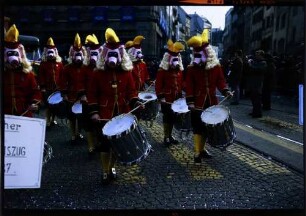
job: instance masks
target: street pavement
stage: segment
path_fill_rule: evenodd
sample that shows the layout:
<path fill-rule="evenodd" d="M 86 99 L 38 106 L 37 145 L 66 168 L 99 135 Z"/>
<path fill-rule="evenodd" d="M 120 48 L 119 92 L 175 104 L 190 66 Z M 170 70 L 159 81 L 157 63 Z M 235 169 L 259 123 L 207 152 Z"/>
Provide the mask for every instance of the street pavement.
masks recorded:
<path fill-rule="evenodd" d="M 146 136 L 152 147 L 150 154 L 139 163 L 131 166 L 116 165 L 118 179 L 108 186 L 100 185 L 101 172 L 99 154 L 89 157 L 85 140 L 75 147 L 69 144 L 69 133 L 65 122 L 60 121 L 46 133 L 46 140 L 53 148 L 53 157 L 43 167 L 40 189 L 4 190 L 3 208 L 10 210 L 58 210 L 89 211 L 87 215 L 91 215 L 92 211 L 105 211 L 105 215 L 134 215 L 145 210 L 146 215 L 162 214 L 153 210 L 162 210 L 170 215 L 206 215 L 217 210 L 228 212 L 246 210 L 247 213 L 258 210 L 261 216 L 267 210 L 278 211 L 278 215 L 285 215 L 282 211 L 291 215 L 304 215 L 305 195 L 303 161 L 303 126 L 298 124 L 298 105 L 289 98 L 273 96 L 272 110 L 263 112 L 263 118 L 253 119 L 248 114 L 251 110 L 250 99 L 242 99 L 239 105 L 229 105 L 229 101 L 224 101 L 223 105 L 229 108 L 237 134 L 237 140 L 224 151 L 208 146 L 214 157 L 210 159 L 205 159 L 201 165 L 195 165 L 193 161 L 193 142 L 191 133 L 187 135 L 174 129 L 174 135 L 179 138 L 182 134 L 179 144 L 167 148 L 162 144 L 163 140 L 161 113 L 151 127 L 141 120 L 138 125 L 145 131 Z M 288 139 L 280 138 L 276 135 L 282 136 Z"/>

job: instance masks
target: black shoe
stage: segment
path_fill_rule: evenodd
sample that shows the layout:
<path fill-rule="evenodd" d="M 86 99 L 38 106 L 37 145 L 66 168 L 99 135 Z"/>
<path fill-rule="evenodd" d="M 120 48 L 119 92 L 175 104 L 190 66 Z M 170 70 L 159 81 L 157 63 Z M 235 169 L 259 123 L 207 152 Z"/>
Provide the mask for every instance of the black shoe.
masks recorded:
<path fill-rule="evenodd" d="M 102 185 L 106 185 L 110 184 L 111 178 L 110 180 L 110 175 L 106 173 L 103 173 L 102 176 L 101 181 Z"/>
<path fill-rule="evenodd" d="M 194 163 L 197 165 L 201 164 L 202 160 L 202 158 L 201 153 L 196 156 L 194 156 Z"/>
<path fill-rule="evenodd" d="M 173 137 L 174 136 L 170 136 L 170 142 L 173 144 L 178 144 L 180 142 Z"/>
<path fill-rule="evenodd" d="M 212 154 L 211 155 L 209 151 L 205 149 L 206 150 L 201 151 L 200 156 L 203 158 L 212 158 L 213 157 Z"/>
<path fill-rule="evenodd" d="M 252 118 L 261 118 L 263 116 L 260 114 L 254 115 L 253 113 Z"/>
<path fill-rule="evenodd" d="M 110 175 L 109 175 L 111 180 L 117 179 L 117 174 L 115 168 L 111 168 Z"/>
<path fill-rule="evenodd" d="M 164 138 L 164 144 L 167 148 L 168 147 L 171 145 L 171 141 L 170 138 Z"/>

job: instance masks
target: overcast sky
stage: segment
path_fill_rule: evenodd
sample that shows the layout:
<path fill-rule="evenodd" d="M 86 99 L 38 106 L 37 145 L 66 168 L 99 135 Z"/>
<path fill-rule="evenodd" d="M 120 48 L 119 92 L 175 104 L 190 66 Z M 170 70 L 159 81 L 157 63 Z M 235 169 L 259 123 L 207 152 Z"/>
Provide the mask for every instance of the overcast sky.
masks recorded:
<path fill-rule="evenodd" d="M 188 14 L 193 14 L 196 12 L 198 15 L 206 17 L 211 23 L 212 24 L 212 28 L 221 28 L 222 30 L 224 29 L 225 21 L 225 16 L 226 12 L 233 6 L 181 6 L 185 11 Z"/>

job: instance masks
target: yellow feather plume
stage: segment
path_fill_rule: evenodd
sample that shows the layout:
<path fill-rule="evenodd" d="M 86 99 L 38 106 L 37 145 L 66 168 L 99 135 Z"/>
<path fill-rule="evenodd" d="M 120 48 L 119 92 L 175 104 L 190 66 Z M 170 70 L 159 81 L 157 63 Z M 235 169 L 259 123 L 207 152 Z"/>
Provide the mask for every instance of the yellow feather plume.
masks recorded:
<path fill-rule="evenodd" d="M 47 45 L 50 46 L 55 46 L 54 42 L 52 38 L 53 37 L 50 37 L 47 42 Z"/>
<path fill-rule="evenodd" d="M 198 36 L 194 36 L 192 37 L 187 41 L 187 45 L 194 48 L 201 47 L 202 45 L 202 37 Z"/>
<path fill-rule="evenodd" d="M 120 41 L 114 30 L 110 28 L 107 28 L 105 34 L 106 43 L 116 43 L 120 42 Z"/>
<path fill-rule="evenodd" d="M 133 46 L 133 41 L 127 41 L 125 44 L 125 48 L 127 49 Z"/>
<path fill-rule="evenodd" d="M 209 31 L 208 29 L 204 29 L 201 36 L 202 40 L 202 43 L 208 43 Z"/>
<path fill-rule="evenodd" d="M 15 24 L 13 24 L 6 33 L 4 41 L 7 42 L 18 42 L 19 33 L 18 29 L 17 29 Z"/>
<path fill-rule="evenodd" d="M 95 44 L 95 45 L 99 44 L 98 40 L 94 34 L 92 35 L 88 35 L 85 40 L 85 44 Z"/>
<path fill-rule="evenodd" d="M 74 47 L 81 48 L 82 46 L 80 37 L 78 33 L 77 33 L 75 37 L 74 43 Z"/>
<path fill-rule="evenodd" d="M 144 36 L 140 35 L 139 35 L 135 37 L 133 41 L 133 44 L 136 45 L 140 45 L 143 39 L 145 39 Z"/>

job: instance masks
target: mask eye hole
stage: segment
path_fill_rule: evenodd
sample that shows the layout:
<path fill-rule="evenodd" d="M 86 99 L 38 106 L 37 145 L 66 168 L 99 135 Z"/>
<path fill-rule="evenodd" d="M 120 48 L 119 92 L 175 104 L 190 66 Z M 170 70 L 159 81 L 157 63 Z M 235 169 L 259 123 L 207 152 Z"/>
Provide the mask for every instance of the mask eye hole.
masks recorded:
<path fill-rule="evenodd" d="M 55 52 L 52 51 L 48 51 L 47 54 L 53 54 Z"/>
<path fill-rule="evenodd" d="M 7 54 L 7 56 L 17 56 L 18 58 L 19 54 L 17 51 L 8 51 Z"/>
<path fill-rule="evenodd" d="M 98 52 L 91 52 L 91 56 L 98 56 Z"/>
<path fill-rule="evenodd" d="M 118 58 L 118 53 L 116 52 L 109 52 L 108 55 L 108 57 L 113 57 Z"/>
<path fill-rule="evenodd" d="M 80 53 L 76 53 L 75 56 L 77 57 L 81 57 L 83 55 Z"/>
<path fill-rule="evenodd" d="M 172 62 L 173 61 L 178 61 L 178 58 L 173 58 Z"/>
<path fill-rule="evenodd" d="M 201 58 L 201 54 L 197 53 L 193 55 L 195 56 L 193 57 L 197 58 Z"/>

